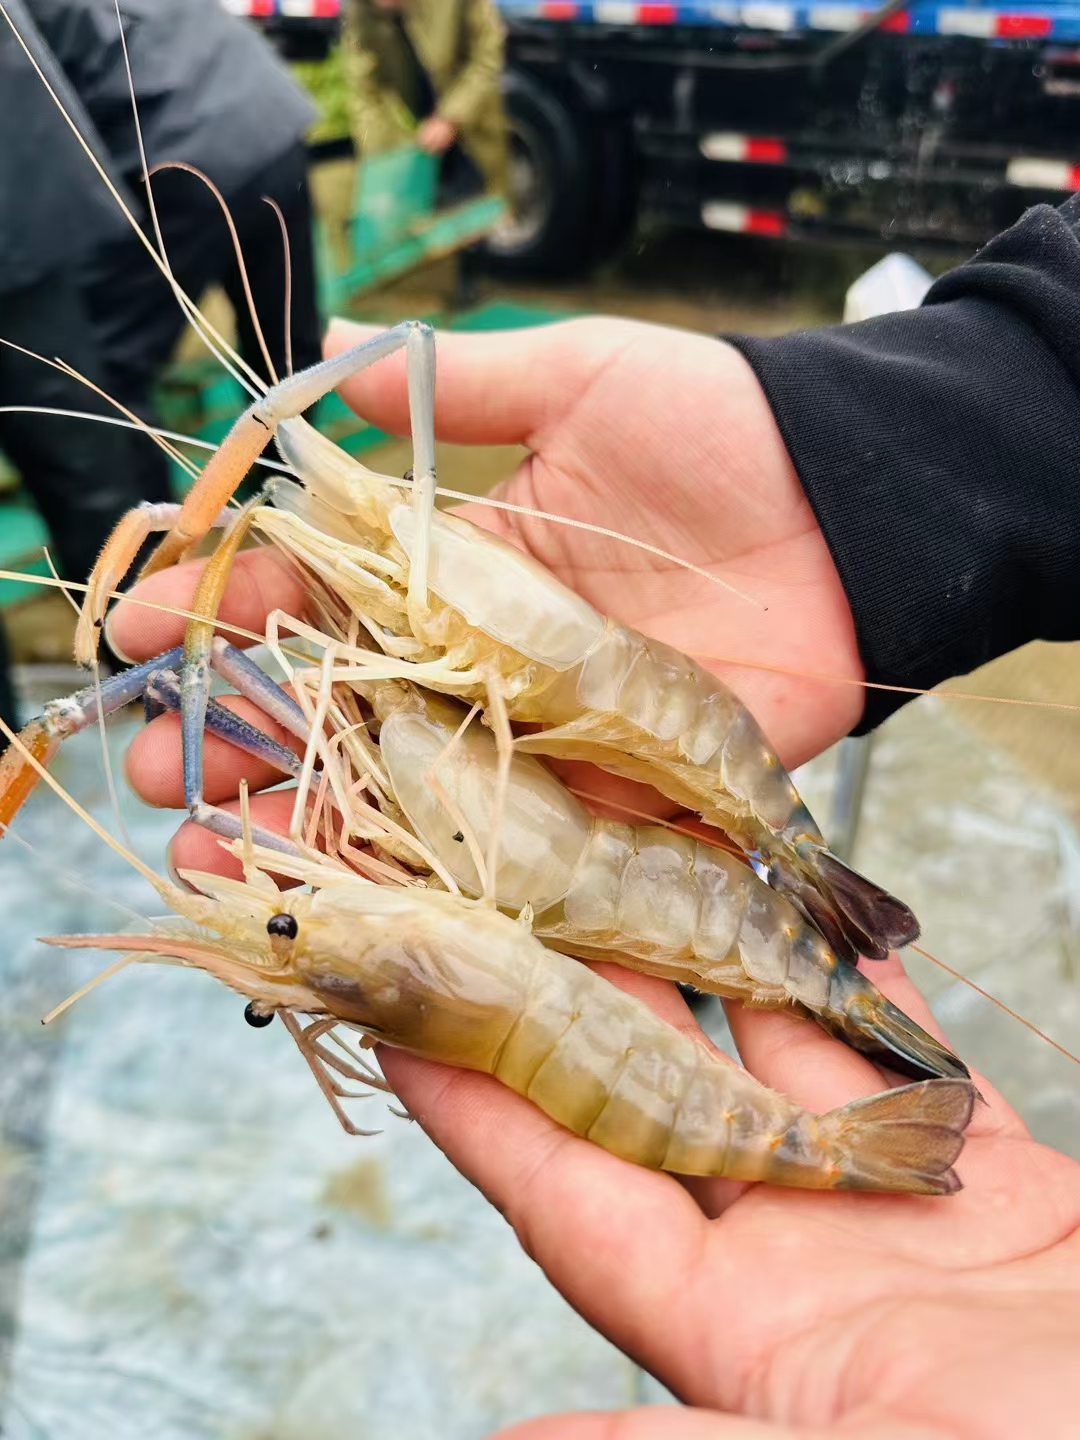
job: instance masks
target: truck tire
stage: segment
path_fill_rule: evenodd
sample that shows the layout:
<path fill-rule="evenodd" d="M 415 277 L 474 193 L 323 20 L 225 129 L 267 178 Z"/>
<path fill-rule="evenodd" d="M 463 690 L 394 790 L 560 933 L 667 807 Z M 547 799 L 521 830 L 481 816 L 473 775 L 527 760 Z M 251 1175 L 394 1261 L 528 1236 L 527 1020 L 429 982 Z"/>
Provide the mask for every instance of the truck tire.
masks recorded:
<path fill-rule="evenodd" d="M 511 217 L 484 245 L 487 268 L 506 277 L 542 277 L 564 276 L 587 268 L 593 257 L 589 242 L 592 211 L 589 182 L 591 150 L 586 129 L 563 100 L 528 74 L 511 69 L 503 77 L 511 153 Z"/>

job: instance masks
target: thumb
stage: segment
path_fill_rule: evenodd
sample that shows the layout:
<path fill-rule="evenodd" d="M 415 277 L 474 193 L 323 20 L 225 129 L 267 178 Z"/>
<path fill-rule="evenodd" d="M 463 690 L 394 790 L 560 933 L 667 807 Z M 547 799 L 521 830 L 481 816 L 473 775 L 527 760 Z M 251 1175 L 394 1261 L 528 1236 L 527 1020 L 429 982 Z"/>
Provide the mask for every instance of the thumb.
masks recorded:
<path fill-rule="evenodd" d="M 451 443 L 535 446 L 535 439 L 544 429 L 564 419 L 603 366 L 627 344 L 639 327 L 632 321 L 580 319 L 521 330 L 484 333 L 440 333 L 437 340 L 436 434 Z M 394 434 L 408 434 L 409 423 L 405 354 L 400 352 L 371 366 L 342 385 L 340 393 L 357 414 Z M 328 358 L 379 333 L 379 328 L 333 318 L 323 344 Z"/>
<path fill-rule="evenodd" d="M 830 1440 L 835 1431 L 795 1428 L 703 1410 L 676 1410 L 664 1405 L 626 1411 L 583 1413 L 531 1420 L 498 1432 L 489 1440 Z"/>

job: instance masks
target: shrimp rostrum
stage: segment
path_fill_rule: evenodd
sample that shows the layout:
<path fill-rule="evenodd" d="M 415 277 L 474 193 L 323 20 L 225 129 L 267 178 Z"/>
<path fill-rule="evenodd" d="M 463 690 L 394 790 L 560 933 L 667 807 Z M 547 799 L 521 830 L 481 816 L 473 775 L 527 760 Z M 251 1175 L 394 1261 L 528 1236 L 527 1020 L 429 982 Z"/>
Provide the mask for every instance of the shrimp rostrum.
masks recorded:
<path fill-rule="evenodd" d="M 146 509 L 123 521 L 94 571 L 77 638 L 78 659 L 90 662 L 109 599 L 151 528 L 168 529 L 147 571 L 175 563 L 214 525 L 243 475 L 271 438 L 299 480 L 271 481 L 269 499 L 250 517 L 256 528 L 337 595 L 388 653 L 428 663 L 426 684 L 481 703 L 494 670 L 511 720 L 541 727 L 516 742 L 522 751 L 591 761 L 611 772 L 644 781 L 730 835 L 770 883 L 788 896 L 846 960 L 859 953 L 877 958 L 917 937 L 919 927 L 909 908 L 835 858 L 753 716 L 718 678 L 684 655 L 602 615 L 529 557 L 462 518 L 435 510 L 434 419 L 435 349 L 431 327 L 409 321 L 275 386 L 240 418 L 174 517 Z M 323 394 L 363 368 L 403 347 L 407 353 L 414 460 L 410 493 L 355 461 L 298 417 Z M 186 744 L 198 745 L 213 628 L 189 633 Z"/>

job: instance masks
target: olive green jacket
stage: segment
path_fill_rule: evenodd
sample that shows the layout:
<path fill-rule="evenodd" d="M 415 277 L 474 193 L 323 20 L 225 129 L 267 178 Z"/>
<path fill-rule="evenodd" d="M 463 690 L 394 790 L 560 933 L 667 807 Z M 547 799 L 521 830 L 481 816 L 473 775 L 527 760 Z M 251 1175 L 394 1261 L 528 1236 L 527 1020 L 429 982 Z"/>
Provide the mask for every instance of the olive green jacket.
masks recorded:
<path fill-rule="evenodd" d="M 431 83 L 436 100 L 436 113 L 456 125 L 462 146 L 481 171 L 490 190 L 505 191 L 508 165 L 505 122 L 500 90 L 506 32 L 492 0 L 405 0 L 402 13 L 405 31 Z M 368 0 L 345 0 L 342 46 L 354 140 L 360 155 L 377 153 L 408 142 L 416 126 L 401 96 L 408 58 L 392 18 Z"/>

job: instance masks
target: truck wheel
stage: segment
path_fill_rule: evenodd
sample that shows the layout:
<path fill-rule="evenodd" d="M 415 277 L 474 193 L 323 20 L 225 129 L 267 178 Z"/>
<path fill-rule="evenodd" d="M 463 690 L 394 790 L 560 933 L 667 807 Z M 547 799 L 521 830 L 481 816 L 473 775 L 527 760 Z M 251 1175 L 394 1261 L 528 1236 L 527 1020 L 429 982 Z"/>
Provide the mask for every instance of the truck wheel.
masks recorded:
<path fill-rule="evenodd" d="M 505 276 L 562 276 L 587 267 L 591 258 L 588 233 L 591 210 L 588 191 L 589 143 L 564 102 L 529 76 L 511 69 L 504 77 L 504 97 L 508 121 L 511 173 L 510 216 L 486 242 L 485 251 L 488 268 Z"/>

